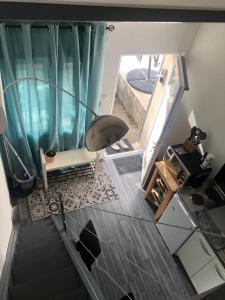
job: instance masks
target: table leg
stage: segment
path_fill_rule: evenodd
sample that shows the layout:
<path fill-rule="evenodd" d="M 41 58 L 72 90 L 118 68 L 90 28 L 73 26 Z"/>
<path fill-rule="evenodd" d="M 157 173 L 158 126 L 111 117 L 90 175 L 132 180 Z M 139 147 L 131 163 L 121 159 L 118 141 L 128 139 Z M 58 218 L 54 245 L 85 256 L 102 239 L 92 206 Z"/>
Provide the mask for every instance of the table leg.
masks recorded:
<path fill-rule="evenodd" d="M 45 170 L 43 173 L 43 177 L 45 188 L 46 191 L 48 188 L 48 184 L 47 173 Z"/>
<path fill-rule="evenodd" d="M 95 165 L 94 175 L 96 175 L 98 167 L 100 155 L 100 153 L 97 153 L 97 155 Z"/>
<path fill-rule="evenodd" d="M 40 156 L 41 162 L 42 174 L 44 182 L 45 190 L 49 189 L 48 188 L 48 181 L 47 176 L 46 165 L 45 156 L 42 148 L 40 148 Z"/>

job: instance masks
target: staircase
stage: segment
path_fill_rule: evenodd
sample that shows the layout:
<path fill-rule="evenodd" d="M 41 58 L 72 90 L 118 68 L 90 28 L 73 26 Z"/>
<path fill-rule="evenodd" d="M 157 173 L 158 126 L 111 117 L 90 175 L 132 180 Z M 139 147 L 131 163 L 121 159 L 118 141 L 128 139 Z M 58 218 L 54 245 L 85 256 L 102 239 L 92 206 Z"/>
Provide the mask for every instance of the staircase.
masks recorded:
<path fill-rule="evenodd" d="M 13 262 L 11 277 L 11 283 L 9 289 L 9 300 L 77 300 L 85 300 L 90 298 L 75 267 L 72 262 L 71 258 L 67 252 L 58 232 L 55 227 L 51 219 L 48 219 L 43 221 L 39 221 L 20 228 L 20 230 L 16 246 L 16 251 Z"/>

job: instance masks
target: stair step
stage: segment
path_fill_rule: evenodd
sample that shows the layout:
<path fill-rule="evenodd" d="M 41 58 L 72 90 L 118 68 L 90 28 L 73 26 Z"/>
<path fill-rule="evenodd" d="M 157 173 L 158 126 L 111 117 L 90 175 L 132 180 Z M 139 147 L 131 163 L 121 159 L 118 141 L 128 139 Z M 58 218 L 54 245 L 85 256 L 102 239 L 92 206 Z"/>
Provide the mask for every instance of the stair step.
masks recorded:
<path fill-rule="evenodd" d="M 69 267 L 52 274 L 43 275 L 42 277 L 35 280 L 29 281 L 25 283 L 10 287 L 10 300 L 31 300 L 50 299 L 54 297 L 62 295 L 68 292 L 81 286 L 80 280 L 78 275 L 74 268 L 75 267 Z"/>
<path fill-rule="evenodd" d="M 31 247 L 31 249 L 24 249 L 26 250 L 20 249 L 19 252 L 18 250 L 14 261 L 15 265 L 17 265 L 26 261 L 30 261 L 31 260 L 35 257 L 39 257 L 41 260 L 46 254 L 51 255 L 53 255 L 59 251 L 65 250 L 64 244 L 63 243 L 61 239 L 58 239 L 58 240 L 51 241 L 53 240 L 44 241 L 38 245 L 34 246 L 36 247 Z"/>
<path fill-rule="evenodd" d="M 90 298 L 84 288 L 78 288 L 80 289 L 76 289 L 64 294 L 60 296 L 55 296 L 57 297 L 52 298 L 52 300 L 86 300 L 90 299 Z"/>
<path fill-rule="evenodd" d="M 18 239 L 18 243 L 26 241 L 26 239 L 29 239 L 31 241 L 35 241 L 33 240 L 39 239 L 43 237 L 45 237 L 52 233 L 57 232 L 54 226 L 52 225 L 51 225 L 47 227 L 40 226 L 33 229 L 34 228 L 30 228 L 30 230 L 23 231 L 19 234 Z"/>
<path fill-rule="evenodd" d="M 66 251 L 59 251 L 54 254 L 50 253 L 48 256 L 48 252 L 44 257 L 35 256 L 37 257 L 32 257 L 32 259 L 26 259 L 22 264 L 18 264 L 14 267 L 13 268 L 12 272 L 13 282 L 15 284 L 19 284 L 28 280 L 34 279 L 43 276 L 43 274 L 49 274 L 49 273 L 57 271 L 66 267 L 70 266 L 72 262 L 70 257 L 69 256 Z"/>
<path fill-rule="evenodd" d="M 22 226 L 20 231 L 22 232 L 26 232 L 27 230 L 29 231 L 32 227 L 32 230 L 34 230 L 38 228 L 47 228 L 55 225 L 54 224 L 52 221 L 46 221 L 44 222 L 39 222 L 35 223 L 37 222 L 30 223 L 24 226 Z"/>
<path fill-rule="evenodd" d="M 29 251 L 37 247 L 41 246 L 46 243 L 54 243 L 59 241 L 60 240 L 60 236 L 59 236 L 58 232 L 54 232 L 52 233 L 50 235 L 50 232 L 47 236 L 43 236 L 43 238 L 38 239 L 30 241 L 30 239 L 28 238 L 22 242 L 21 243 L 19 242 L 16 248 L 17 253 Z"/>
<path fill-rule="evenodd" d="M 49 226 L 54 225 L 54 224 L 51 218 L 47 218 L 49 219 L 38 220 L 40 221 L 35 221 L 31 223 L 27 224 L 23 226 L 21 226 L 21 230 L 27 230 L 29 228 L 33 227 L 33 228 L 41 226 L 45 226 L 45 227 Z"/>
<path fill-rule="evenodd" d="M 36 241 L 44 238 L 48 238 L 49 234 L 56 233 L 58 233 L 57 232 L 54 226 L 49 226 L 47 227 L 40 227 L 33 229 L 31 227 L 31 229 L 24 232 L 21 232 L 18 237 L 18 242 L 17 240 L 18 245 L 27 241 L 28 239 L 30 242 L 34 242 Z"/>

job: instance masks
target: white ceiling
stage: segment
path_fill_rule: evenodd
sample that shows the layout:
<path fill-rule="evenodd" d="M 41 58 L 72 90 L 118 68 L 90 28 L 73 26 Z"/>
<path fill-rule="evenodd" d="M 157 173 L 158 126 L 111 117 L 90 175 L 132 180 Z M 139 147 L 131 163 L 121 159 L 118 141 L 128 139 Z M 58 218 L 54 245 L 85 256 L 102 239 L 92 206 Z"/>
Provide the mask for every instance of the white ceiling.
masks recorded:
<path fill-rule="evenodd" d="M 225 9 L 225 0 L 79 0 L 46 0 L 12 0 L 15 2 L 27 2 L 46 3 L 50 3 L 73 4 L 82 4 L 89 5 L 87 4 L 97 5 L 122 6 L 149 7 L 153 7 L 176 8 L 188 8 L 192 9 L 192 8 L 215 9 Z M 7 0 L 0 0 L 0 2 L 9 1 Z"/>

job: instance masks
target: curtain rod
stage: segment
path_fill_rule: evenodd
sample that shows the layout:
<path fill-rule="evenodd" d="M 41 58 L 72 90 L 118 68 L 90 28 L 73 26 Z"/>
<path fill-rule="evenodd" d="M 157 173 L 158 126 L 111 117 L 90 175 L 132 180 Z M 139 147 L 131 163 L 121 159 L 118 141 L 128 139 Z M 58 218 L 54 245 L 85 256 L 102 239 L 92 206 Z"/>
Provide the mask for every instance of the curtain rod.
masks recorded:
<path fill-rule="evenodd" d="M 79 27 L 84 27 L 84 24 L 78 23 L 72 23 L 69 27 L 69 25 L 57 24 L 55 24 L 60 26 L 60 29 L 71 29 L 73 25 L 77 25 Z M 53 24 L 45 25 L 31 25 L 32 28 L 43 29 L 49 29 L 49 25 L 54 25 L 54 22 Z M 21 25 L 24 25 L 22 24 L 6 24 L 6 29 L 9 28 L 21 28 Z M 115 30 L 115 26 L 111 24 L 112 25 L 107 25 L 105 29 L 110 32 L 114 31 Z M 85 24 L 90 25 L 91 25 L 91 29 L 93 30 L 95 29 L 94 25 L 87 23 Z"/>

